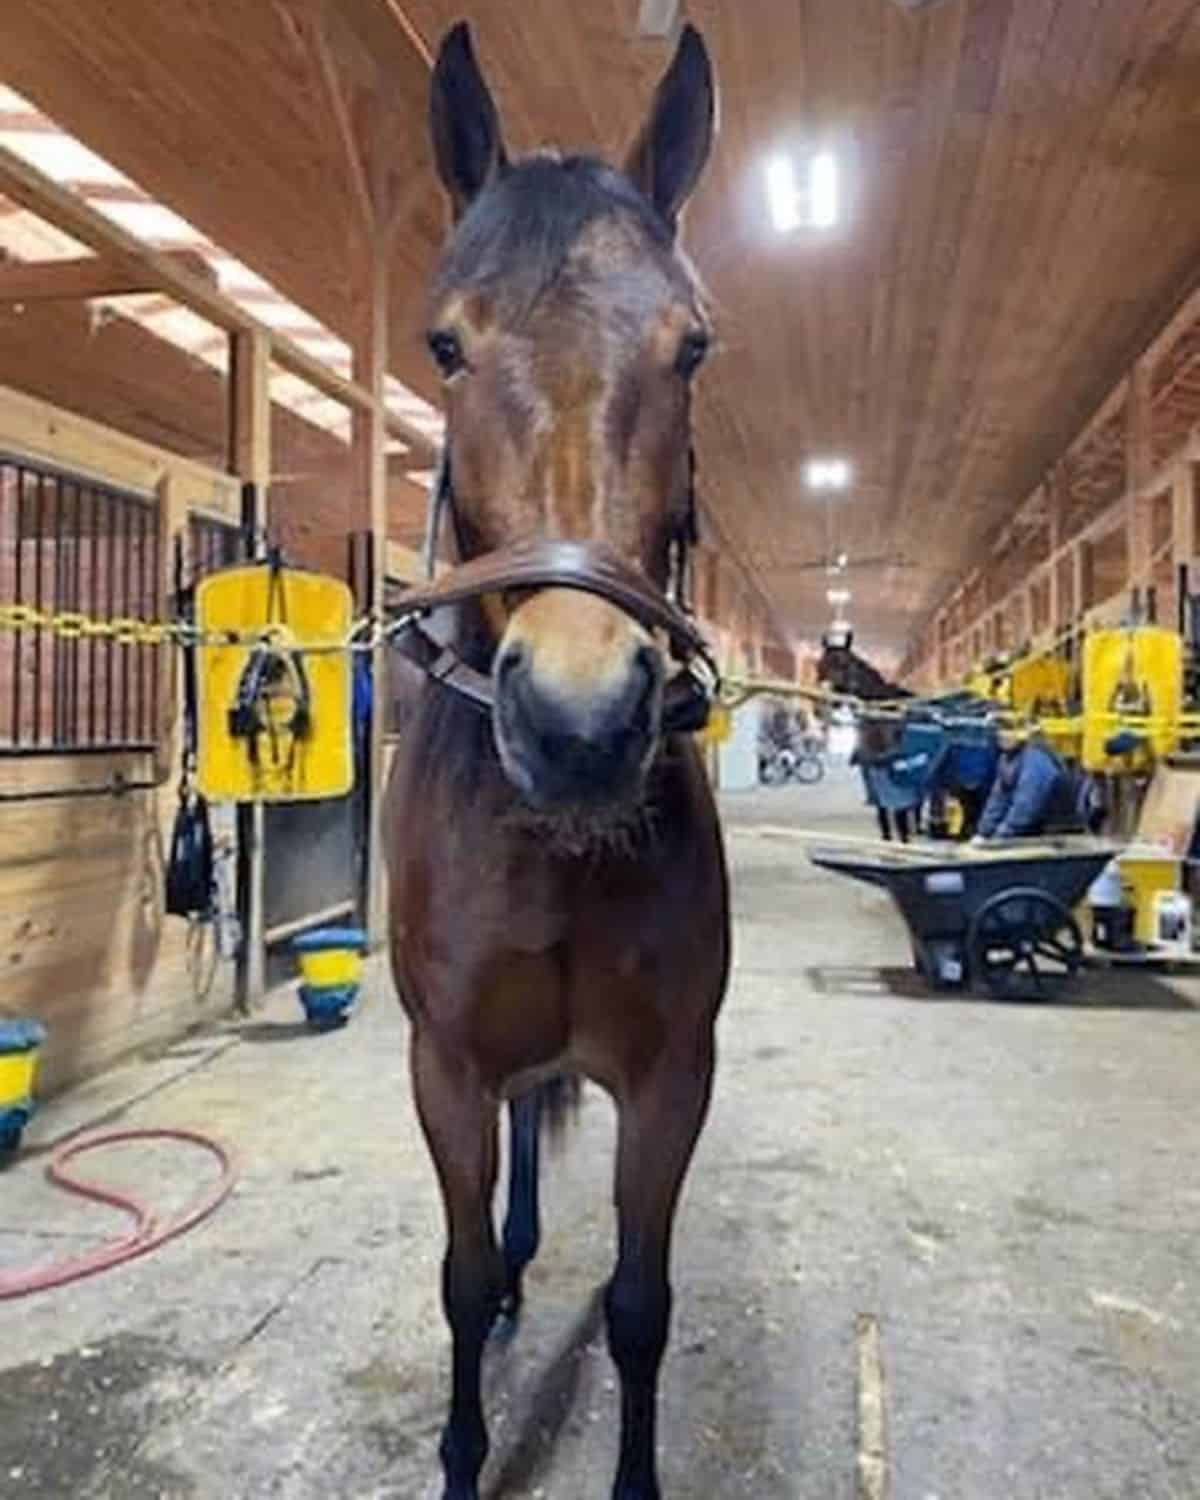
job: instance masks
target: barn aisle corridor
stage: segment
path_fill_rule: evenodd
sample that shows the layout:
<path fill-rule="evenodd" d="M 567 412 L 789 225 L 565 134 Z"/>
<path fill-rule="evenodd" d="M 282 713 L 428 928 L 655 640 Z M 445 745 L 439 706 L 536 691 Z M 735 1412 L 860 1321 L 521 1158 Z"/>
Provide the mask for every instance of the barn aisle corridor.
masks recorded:
<path fill-rule="evenodd" d="M 1200 1025 L 1198 990 L 1150 976 L 1120 988 L 1090 976 L 1074 1004 L 1051 1008 L 929 998 L 907 972 L 908 942 L 886 899 L 816 871 L 766 823 L 870 831 L 854 782 L 841 772 L 822 785 L 724 799 L 737 914 L 737 969 L 722 1025 L 718 1093 L 677 1227 L 677 1324 L 666 1367 L 662 1429 L 664 1493 L 674 1500 L 849 1500 L 858 1493 L 860 1449 L 880 1446 L 871 1413 L 876 1328 L 884 1419 L 878 1465 L 893 1500 L 1177 1499 L 1192 1494 L 1200 1455 L 1200 1390 L 1194 1233 L 1200 1199 L 1191 1043 Z M 44 1188 L 38 1148 L 87 1122 L 205 1127 L 237 1148 L 243 1173 L 234 1198 L 205 1226 L 138 1263 L 62 1291 L 4 1305 L 0 1358 L 0 1489 L 29 1495 L 214 1500 L 407 1500 L 432 1494 L 447 1345 L 437 1299 L 440 1211 L 407 1091 L 402 1016 L 378 967 L 365 1006 L 343 1033 L 311 1037 L 290 994 L 247 1023 L 209 1030 L 59 1098 L 40 1111 L 0 1191 L 0 1268 L 75 1251 L 115 1221 Z M 593 1089 L 577 1137 L 548 1171 L 544 1249 L 531 1277 L 528 1320 L 515 1344 L 491 1351 L 487 1379 L 494 1440 L 485 1495 L 607 1500 L 614 1451 L 614 1383 L 594 1300 L 610 1255 L 611 1110 Z M 153 1148 L 123 1158 L 123 1177 L 165 1208 L 188 1193 L 206 1164 Z"/>

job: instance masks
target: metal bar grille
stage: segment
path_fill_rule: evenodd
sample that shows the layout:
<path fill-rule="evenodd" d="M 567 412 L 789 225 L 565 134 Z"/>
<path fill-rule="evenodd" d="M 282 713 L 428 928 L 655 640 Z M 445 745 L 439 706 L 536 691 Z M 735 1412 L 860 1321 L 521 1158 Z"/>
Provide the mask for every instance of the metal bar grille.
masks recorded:
<path fill-rule="evenodd" d="M 232 565 L 243 558 L 243 539 L 240 527 L 233 523 L 193 513 L 189 518 L 190 583 L 194 584 L 206 575 Z"/>
<path fill-rule="evenodd" d="M 77 611 L 108 620 L 118 615 L 160 619 L 163 605 L 159 560 L 160 516 L 153 501 L 56 468 L 0 453 L 0 603 L 32 605 L 48 612 Z M 0 754 L 77 750 L 145 749 L 153 747 L 161 645 L 121 644 L 109 639 L 65 639 L 40 629 L 0 632 Z"/>

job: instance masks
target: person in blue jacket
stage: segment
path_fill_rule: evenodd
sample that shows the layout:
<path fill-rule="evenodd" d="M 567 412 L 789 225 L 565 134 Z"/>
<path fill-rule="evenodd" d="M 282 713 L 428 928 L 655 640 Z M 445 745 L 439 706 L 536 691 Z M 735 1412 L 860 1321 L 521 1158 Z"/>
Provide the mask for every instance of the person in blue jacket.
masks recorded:
<path fill-rule="evenodd" d="M 973 842 L 977 844 L 999 839 L 1038 836 L 1053 831 L 1066 831 L 1078 825 L 1071 775 L 1063 763 L 1026 722 L 1001 728 L 999 735 L 1001 756 L 993 784 L 981 816 Z"/>

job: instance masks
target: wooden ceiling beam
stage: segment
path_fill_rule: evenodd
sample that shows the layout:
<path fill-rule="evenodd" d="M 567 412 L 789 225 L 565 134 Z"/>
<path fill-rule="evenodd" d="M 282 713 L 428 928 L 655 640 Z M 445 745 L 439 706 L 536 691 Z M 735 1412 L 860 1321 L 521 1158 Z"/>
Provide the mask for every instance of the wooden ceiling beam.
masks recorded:
<path fill-rule="evenodd" d="M 145 268 L 118 255 L 98 254 L 85 257 L 34 262 L 0 259 L 0 303 L 13 304 L 51 300 L 84 300 L 101 297 L 131 295 L 159 291 L 159 283 Z M 167 257 L 182 268 L 215 284 L 216 276 L 203 257 L 192 252 L 168 252 Z"/>
<path fill-rule="evenodd" d="M 352 410 L 373 412 L 376 398 L 366 388 L 337 374 L 289 338 L 273 331 L 223 294 L 212 282 L 179 264 L 179 257 L 153 249 L 91 207 L 87 202 L 50 180 L 8 149 L 0 147 L 0 193 L 102 255 L 115 255 L 142 269 L 155 285 L 201 317 L 230 333 L 264 332 L 270 339 L 273 362 Z M 434 448 L 427 435 L 390 409 L 384 415 L 388 431 L 427 454 Z"/>

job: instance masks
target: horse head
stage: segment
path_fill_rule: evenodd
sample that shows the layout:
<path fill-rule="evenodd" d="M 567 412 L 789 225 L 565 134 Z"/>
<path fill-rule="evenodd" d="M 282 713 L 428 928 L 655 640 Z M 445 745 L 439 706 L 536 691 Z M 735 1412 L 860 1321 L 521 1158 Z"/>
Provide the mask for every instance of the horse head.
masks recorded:
<path fill-rule="evenodd" d="M 704 168 L 714 133 L 715 99 L 709 56 L 698 33 L 688 26 L 622 170 L 590 157 L 545 151 L 510 160 L 496 108 L 463 24 L 444 40 L 432 80 L 431 122 L 438 170 L 455 219 L 432 289 L 428 343 L 445 385 L 447 465 L 459 553 L 467 559 L 533 536 L 605 542 L 658 587 L 667 589 L 676 545 L 691 524 L 690 385 L 709 348 L 710 326 L 702 289 L 676 244 L 677 218 Z M 544 588 L 488 599 L 484 606 L 494 692 L 493 735 L 505 775 L 529 804 L 548 810 L 635 802 L 660 743 L 666 661 L 654 634 L 609 601 L 576 589 Z"/>
<path fill-rule="evenodd" d="M 853 639 L 852 631 L 836 634 L 826 634 L 822 639 L 822 652 L 817 664 L 817 681 L 822 685 L 827 686 L 837 693 L 852 694 L 856 692 L 857 672 L 859 659 L 852 649 Z"/>

